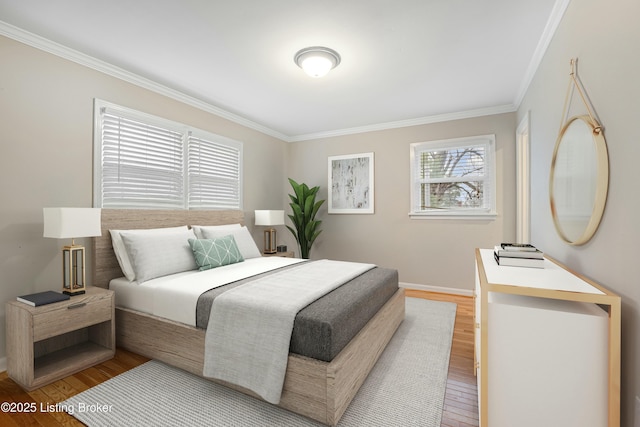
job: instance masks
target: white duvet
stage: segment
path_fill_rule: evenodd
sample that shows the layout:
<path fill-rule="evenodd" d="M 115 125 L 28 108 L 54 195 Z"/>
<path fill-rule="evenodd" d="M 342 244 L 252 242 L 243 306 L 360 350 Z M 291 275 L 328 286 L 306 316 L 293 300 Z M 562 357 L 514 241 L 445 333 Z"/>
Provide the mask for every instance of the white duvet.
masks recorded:
<path fill-rule="evenodd" d="M 153 279 L 140 284 L 136 282 L 130 282 L 125 278 L 112 280 L 109 287 L 116 292 L 116 306 L 140 311 L 193 326 L 196 326 L 196 307 L 199 296 L 207 290 L 273 270 L 304 261 L 302 259 L 279 257 L 259 257 L 248 259 L 242 262 L 204 271 L 194 270 Z"/>

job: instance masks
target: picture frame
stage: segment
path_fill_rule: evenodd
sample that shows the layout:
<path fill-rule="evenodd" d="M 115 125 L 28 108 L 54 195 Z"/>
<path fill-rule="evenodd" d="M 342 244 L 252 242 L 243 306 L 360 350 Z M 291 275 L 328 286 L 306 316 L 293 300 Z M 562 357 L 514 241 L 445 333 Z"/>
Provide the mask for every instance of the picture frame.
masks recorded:
<path fill-rule="evenodd" d="M 374 152 L 333 156 L 328 157 L 328 214 L 374 214 Z"/>

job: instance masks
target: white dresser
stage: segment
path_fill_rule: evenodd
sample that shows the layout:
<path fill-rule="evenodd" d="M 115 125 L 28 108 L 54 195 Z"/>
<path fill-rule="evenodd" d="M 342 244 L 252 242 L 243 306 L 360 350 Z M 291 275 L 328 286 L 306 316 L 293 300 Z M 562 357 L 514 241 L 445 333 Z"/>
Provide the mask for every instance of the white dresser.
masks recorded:
<path fill-rule="evenodd" d="M 500 266 L 494 261 L 492 249 L 476 249 L 475 330 L 475 350 L 481 427 L 536 427 L 543 426 L 584 427 L 620 427 L 620 297 L 592 281 L 580 276 L 547 257 L 544 269 Z"/>

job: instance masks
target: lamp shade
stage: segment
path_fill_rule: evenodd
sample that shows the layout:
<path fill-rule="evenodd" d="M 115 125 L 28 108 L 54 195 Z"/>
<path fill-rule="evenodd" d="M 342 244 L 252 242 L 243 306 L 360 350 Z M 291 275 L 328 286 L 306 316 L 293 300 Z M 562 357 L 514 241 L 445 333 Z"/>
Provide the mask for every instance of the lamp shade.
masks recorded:
<path fill-rule="evenodd" d="M 265 226 L 284 225 L 284 210 L 255 210 L 255 225 L 261 226 Z"/>
<path fill-rule="evenodd" d="M 101 236 L 101 209 L 97 208 L 43 208 L 44 220 L 44 237 L 63 239 L 68 238 L 76 238 Z"/>

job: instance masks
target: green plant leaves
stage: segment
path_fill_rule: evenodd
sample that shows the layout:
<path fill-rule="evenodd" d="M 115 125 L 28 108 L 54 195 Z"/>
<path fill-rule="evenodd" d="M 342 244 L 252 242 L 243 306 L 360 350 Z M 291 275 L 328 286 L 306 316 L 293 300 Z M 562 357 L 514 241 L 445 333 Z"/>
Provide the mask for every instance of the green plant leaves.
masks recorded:
<path fill-rule="evenodd" d="M 294 195 L 289 194 L 291 202 L 292 214 L 288 216 L 295 228 L 288 226 L 287 227 L 297 240 L 302 258 L 308 259 L 310 250 L 313 243 L 322 230 L 318 229 L 323 221 L 315 220 L 315 216 L 325 200 L 316 201 L 316 196 L 319 190 L 318 186 L 310 188 L 304 183 L 299 184 L 289 177 L 289 181 L 294 191 Z"/>

